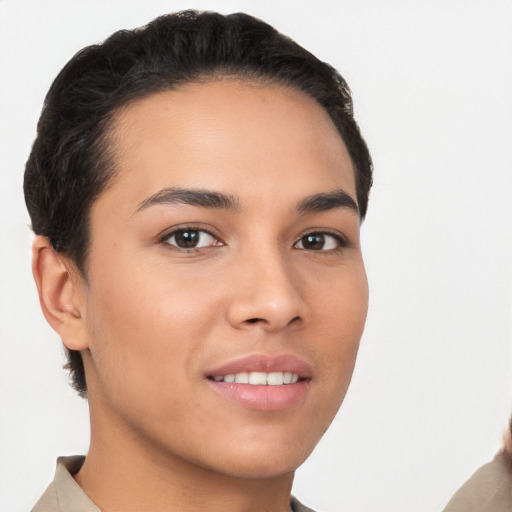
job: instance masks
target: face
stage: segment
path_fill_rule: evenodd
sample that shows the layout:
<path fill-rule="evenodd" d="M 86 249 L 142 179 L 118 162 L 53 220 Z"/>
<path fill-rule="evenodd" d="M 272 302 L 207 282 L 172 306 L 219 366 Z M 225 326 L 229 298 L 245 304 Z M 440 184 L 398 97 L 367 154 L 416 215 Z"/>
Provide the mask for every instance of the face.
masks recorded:
<path fill-rule="evenodd" d="M 91 213 L 91 243 L 84 294 L 84 328 L 90 354 L 84 353 L 93 422 L 123 425 L 126 435 L 165 455 L 223 474 L 252 477 L 289 473 L 304 461 L 331 422 L 344 397 L 350 380 L 367 311 L 367 286 L 360 246 L 354 172 L 347 150 L 326 112 L 313 100 L 302 93 L 281 86 L 263 86 L 231 80 L 189 85 L 131 103 L 118 116 L 111 135 L 119 177 L 94 203 Z"/>

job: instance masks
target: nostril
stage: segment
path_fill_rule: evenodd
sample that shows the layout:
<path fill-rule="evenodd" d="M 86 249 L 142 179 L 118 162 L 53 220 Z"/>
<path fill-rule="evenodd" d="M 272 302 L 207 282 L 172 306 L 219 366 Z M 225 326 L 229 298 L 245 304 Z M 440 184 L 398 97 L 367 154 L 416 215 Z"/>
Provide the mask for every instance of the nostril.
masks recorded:
<path fill-rule="evenodd" d="M 264 323 L 268 323 L 264 318 L 260 318 L 256 317 L 254 318 L 250 318 L 246 320 L 246 323 L 251 324 L 255 324 L 260 322 Z M 296 316 L 288 323 L 291 324 L 292 324 L 300 322 L 301 319 L 300 316 Z"/>
<path fill-rule="evenodd" d="M 260 318 L 251 318 L 247 320 L 247 323 L 253 324 L 264 320 Z"/>

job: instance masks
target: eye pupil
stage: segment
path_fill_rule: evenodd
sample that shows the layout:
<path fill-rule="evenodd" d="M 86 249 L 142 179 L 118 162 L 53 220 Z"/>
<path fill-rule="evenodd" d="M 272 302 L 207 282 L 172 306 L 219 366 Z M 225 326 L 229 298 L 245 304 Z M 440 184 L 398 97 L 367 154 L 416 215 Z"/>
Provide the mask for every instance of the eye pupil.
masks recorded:
<path fill-rule="evenodd" d="M 176 245 L 181 248 L 192 248 L 196 247 L 199 241 L 199 232 L 190 230 L 182 230 L 176 232 L 174 236 L 175 238 Z"/>
<path fill-rule="evenodd" d="M 302 237 L 302 244 L 305 249 L 314 250 L 320 250 L 324 247 L 325 239 L 324 235 L 320 234 L 310 234 Z"/>

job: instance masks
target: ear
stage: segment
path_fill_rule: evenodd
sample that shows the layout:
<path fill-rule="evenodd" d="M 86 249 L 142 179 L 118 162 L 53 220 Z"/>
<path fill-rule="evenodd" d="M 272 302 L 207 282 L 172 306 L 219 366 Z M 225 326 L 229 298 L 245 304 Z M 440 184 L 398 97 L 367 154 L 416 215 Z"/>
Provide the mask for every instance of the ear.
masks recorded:
<path fill-rule="evenodd" d="M 32 258 L 32 270 L 37 287 L 41 306 L 44 316 L 53 329 L 59 334 L 64 345 L 71 350 L 83 350 L 88 348 L 88 344 L 85 327 L 85 298 L 86 284 L 83 278 L 72 262 L 62 255 L 57 253 L 51 246 L 48 239 L 37 235 L 33 245 Z"/>

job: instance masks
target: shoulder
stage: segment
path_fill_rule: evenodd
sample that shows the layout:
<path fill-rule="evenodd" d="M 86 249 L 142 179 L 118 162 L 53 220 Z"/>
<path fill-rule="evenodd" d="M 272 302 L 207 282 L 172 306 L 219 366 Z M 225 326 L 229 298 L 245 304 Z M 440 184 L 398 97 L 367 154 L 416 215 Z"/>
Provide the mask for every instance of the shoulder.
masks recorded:
<path fill-rule="evenodd" d="M 291 508 L 292 512 L 315 512 L 315 511 L 305 506 L 299 502 L 296 498 L 292 496 L 290 503 Z"/>
<path fill-rule="evenodd" d="M 512 509 L 512 463 L 504 453 L 500 452 L 493 461 L 479 468 L 473 475 L 454 495 L 446 507 L 443 512 L 510 512 Z"/>
<path fill-rule="evenodd" d="M 53 481 L 47 488 L 43 494 L 35 505 L 30 512 L 60 512 L 60 509 L 58 501 L 57 492 Z"/>
<path fill-rule="evenodd" d="M 58 457 L 54 481 L 48 487 L 34 507 L 31 512 L 100 512 L 100 510 L 87 496 L 72 477 L 81 467 L 85 459 L 83 456 Z"/>

